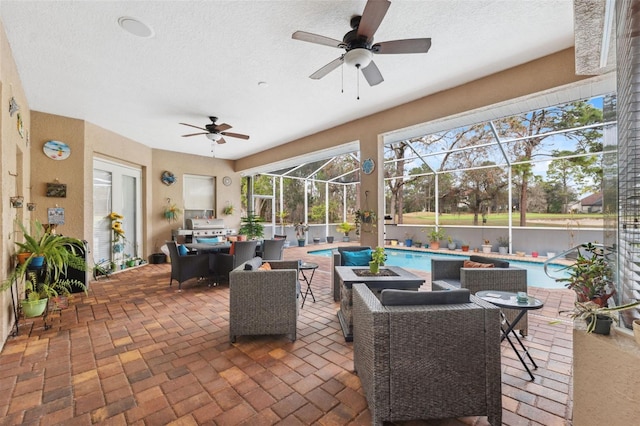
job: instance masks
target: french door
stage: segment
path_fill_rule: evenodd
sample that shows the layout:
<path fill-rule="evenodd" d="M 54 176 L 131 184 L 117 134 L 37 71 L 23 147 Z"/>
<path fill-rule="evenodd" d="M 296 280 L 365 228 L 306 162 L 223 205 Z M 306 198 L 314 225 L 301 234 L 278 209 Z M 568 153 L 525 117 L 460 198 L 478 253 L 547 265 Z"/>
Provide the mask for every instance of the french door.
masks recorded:
<path fill-rule="evenodd" d="M 115 269 L 122 269 L 127 259 L 142 256 L 142 227 L 141 220 L 142 216 L 141 187 L 141 170 L 113 162 L 94 158 L 93 167 L 93 253 L 95 262 L 104 266 L 104 262 L 110 262 Z M 120 232 L 115 231 L 114 227 L 123 230 Z"/>

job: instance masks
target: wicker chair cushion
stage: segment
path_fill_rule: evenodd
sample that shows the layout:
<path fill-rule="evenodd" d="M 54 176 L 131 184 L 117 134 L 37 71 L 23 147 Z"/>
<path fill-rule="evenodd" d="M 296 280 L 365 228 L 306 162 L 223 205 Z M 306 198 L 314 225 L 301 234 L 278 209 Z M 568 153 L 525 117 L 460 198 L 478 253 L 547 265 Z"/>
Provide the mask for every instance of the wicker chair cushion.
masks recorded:
<path fill-rule="evenodd" d="M 244 269 L 245 270 L 258 270 L 262 264 L 262 258 L 257 256 L 245 262 Z"/>
<path fill-rule="evenodd" d="M 453 304 L 470 303 L 470 291 L 467 289 L 461 289 L 423 292 L 419 291 L 388 289 L 384 289 L 381 293 L 381 304 L 388 306 L 413 305 L 434 305 Z"/>
<path fill-rule="evenodd" d="M 497 259 L 487 257 L 479 256 L 471 255 L 473 256 L 470 256 L 469 260 L 476 262 L 485 263 L 490 263 L 494 265 L 494 267 L 499 268 L 509 268 L 509 263 L 510 262 Z"/>
<path fill-rule="evenodd" d="M 367 266 L 371 260 L 372 249 L 365 249 L 365 250 L 355 251 L 351 252 L 347 251 L 342 252 L 342 256 L 344 257 L 344 266 Z"/>
<path fill-rule="evenodd" d="M 485 263 L 477 262 L 469 260 L 464 260 L 463 265 L 464 268 L 493 268 L 495 264 L 491 263 Z"/>

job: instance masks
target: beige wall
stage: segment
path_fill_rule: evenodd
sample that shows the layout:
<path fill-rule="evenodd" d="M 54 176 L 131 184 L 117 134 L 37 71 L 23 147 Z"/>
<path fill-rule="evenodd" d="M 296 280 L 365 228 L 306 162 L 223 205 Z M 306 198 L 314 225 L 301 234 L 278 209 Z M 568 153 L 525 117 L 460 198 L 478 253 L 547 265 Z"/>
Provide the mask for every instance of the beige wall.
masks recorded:
<path fill-rule="evenodd" d="M 0 212 L 2 220 L 0 226 L 0 237 L 2 241 L 2 248 L 0 252 L 0 280 L 5 281 L 8 270 L 13 267 L 14 242 L 16 237 L 20 238 L 14 221 L 29 221 L 30 215 L 26 208 L 19 209 L 11 208 L 9 201 L 11 196 L 19 195 L 24 196 L 25 203 L 30 201 L 29 181 L 30 167 L 30 156 L 28 146 L 28 133 L 31 120 L 29 107 L 11 51 L 1 21 L 0 24 L 0 185 Z M 9 291 L 1 291 L 0 296 L 0 346 L 2 346 L 10 333 L 13 322 L 12 304 Z M 10 115 L 8 109 L 10 97 L 14 97 L 20 107 L 20 114 L 23 121 L 24 137 L 20 136 L 17 129 L 17 114 Z"/>
<path fill-rule="evenodd" d="M 227 227 L 237 229 L 240 222 L 240 194 L 241 176 L 233 171 L 233 162 L 226 160 L 159 150 L 154 149 L 152 171 L 149 177 L 152 182 L 152 210 L 150 215 L 151 221 L 155 224 L 150 248 L 155 252 L 159 251 L 161 245 L 167 240 L 171 240 L 171 230 L 182 225 L 183 214 L 179 221 L 170 223 L 163 218 L 163 212 L 169 198 L 184 211 L 183 188 L 183 174 L 210 176 L 216 177 L 216 216 L 224 220 Z M 163 185 L 160 179 L 163 171 L 171 171 L 177 178 L 177 182 L 170 186 Z M 234 215 L 230 216 L 224 216 L 221 211 L 228 201 L 236 207 Z M 229 186 L 223 186 L 222 181 L 223 176 L 230 176 L 233 183 Z"/>
<path fill-rule="evenodd" d="M 586 333 L 583 325 L 577 325 L 573 333 L 573 353 L 574 373 L 573 377 L 574 399 L 573 424 L 577 426 L 620 426 L 637 425 L 640 418 L 640 372 L 638 368 L 640 361 L 640 347 L 631 336 L 618 330 L 613 330 L 611 336 L 604 336 Z"/>

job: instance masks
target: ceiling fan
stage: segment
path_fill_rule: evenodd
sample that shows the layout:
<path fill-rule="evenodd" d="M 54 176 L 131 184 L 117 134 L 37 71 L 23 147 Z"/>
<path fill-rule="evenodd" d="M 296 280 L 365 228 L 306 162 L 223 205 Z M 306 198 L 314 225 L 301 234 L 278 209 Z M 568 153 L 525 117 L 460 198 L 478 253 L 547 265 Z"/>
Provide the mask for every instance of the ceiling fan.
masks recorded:
<path fill-rule="evenodd" d="M 180 124 L 202 130 L 203 132 L 181 135 L 184 137 L 189 137 L 199 135 L 206 135 L 207 138 L 220 144 L 227 143 L 223 137 L 225 136 L 248 140 L 250 136 L 242 134 L 225 131 L 233 127 L 227 123 L 215 124 L 218 118 L 214 116 L 210 116 L 211 124 L 207 124 L 203 127 L 201 127 L 186 123 L 180 123 Z"/>
<path fill-rule="evenodd" d="M 361 16 L 355 15 L 351 18 L 350 23 L 352 30 L 345 34 L 342 41 L 302 31 L 293 32 L 292 38 L 298 40 L 345 49 L 346 51 L 343 55 L 322 67 L 309 77 L 313 79 L 321 79 L 343 63 L 360 69 L 371 87 L 385 81 L 372 59 L 373 54 L 394 54 L 427 53 L 431 46 L 431 38 L 404 39 L 382 42 L 373 44 L 373 36 L 384 18 L 391 3 L 387 0 L 368 0 Z"/>

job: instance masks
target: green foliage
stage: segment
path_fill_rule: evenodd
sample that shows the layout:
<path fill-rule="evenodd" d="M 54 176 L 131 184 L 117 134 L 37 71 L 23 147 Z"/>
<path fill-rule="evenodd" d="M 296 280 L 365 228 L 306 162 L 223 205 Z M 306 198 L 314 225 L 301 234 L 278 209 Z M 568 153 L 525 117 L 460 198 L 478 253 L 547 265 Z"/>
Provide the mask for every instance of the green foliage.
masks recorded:
<path fill-rule="evenodd" d="M 354 231 L 356 229 L 356 225 L 348 222 L 344 222 L 340 224 L 336 227 L 337 231 L 342 233 L 346 236 L 348 236 L 350 232 Z"/>
<path fill-rule="evenodd" d="M 435 228 L 427 233 L 429 241 L 432 242 L 438 242 L 442 240 L 446 237 L 446 233 L 444 229 L 442 228 Z"/>
<path fill-rule="evenodd" d="M 252 213 L 254 212 L 248 212 L 246 217 L 241 218 L 241 224 L 240 228 L 238 232 L 242 235 L 246 235 L 248 239 L 260 238 L 264 236 L 264 226 L 262 223 L 263 221 L 261 217 Z"/>
<path fill-rule="evenodd" d="M 384 247 L 377 246 L 372 252 L 372 256 L 371 254 L 372 261 L 376 263 L 380 266 L 381 265 L 383 265 L 386 260 L 387 257 L 385 252 Z"/>
<path fill-rule="evenodd" d="M 568 272 L 568 278 L 557 279 L 558 282 L 564 282 L 567 288 L 575 291 L 578 302 L 585 302 L 592 301 L 601 306 L 606 306 L 608 300 L 615 292 L 613 285 L 613 271 L 607 259 L 605 250 L 591 243 L 586 243 L 581 245 L 582 250 L 578 249 L 578 255 L 575 263 L 565 268 Z"/>

